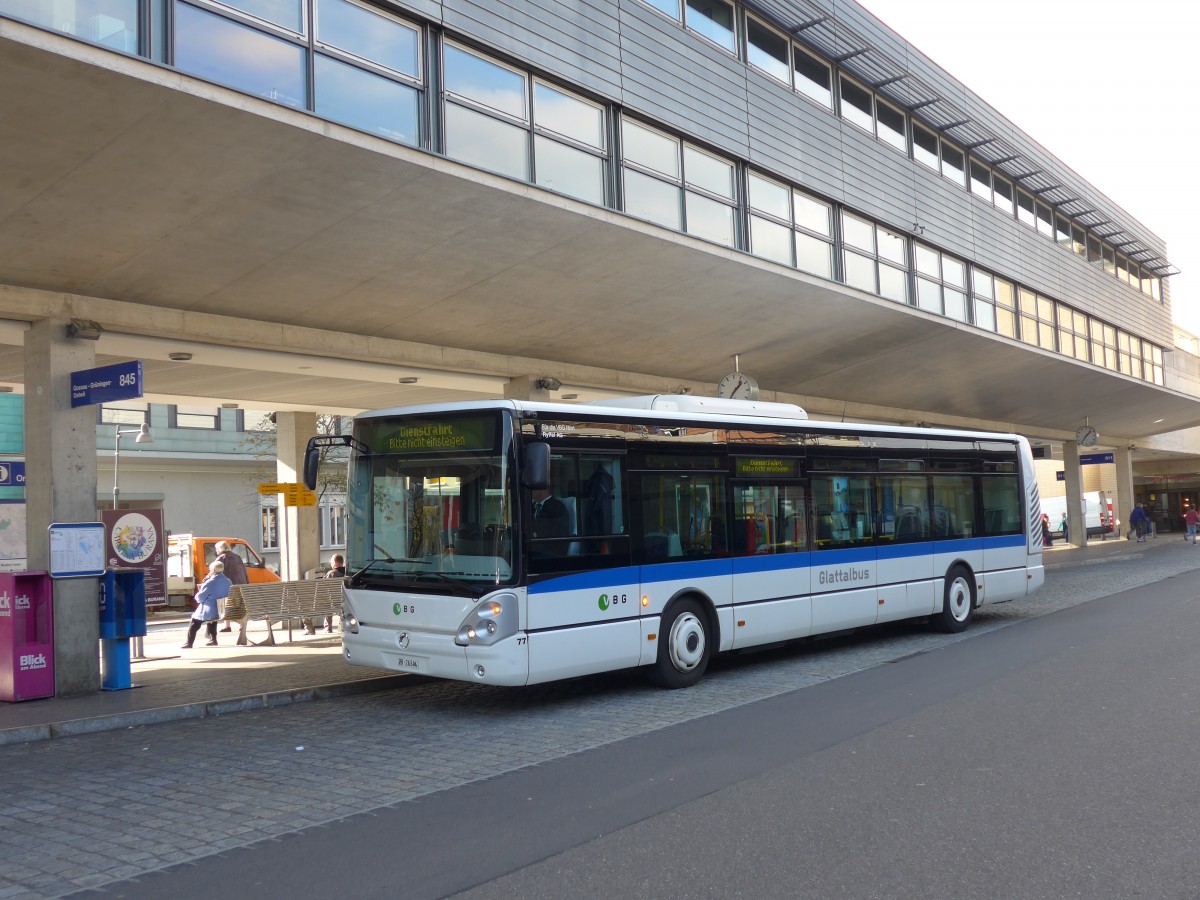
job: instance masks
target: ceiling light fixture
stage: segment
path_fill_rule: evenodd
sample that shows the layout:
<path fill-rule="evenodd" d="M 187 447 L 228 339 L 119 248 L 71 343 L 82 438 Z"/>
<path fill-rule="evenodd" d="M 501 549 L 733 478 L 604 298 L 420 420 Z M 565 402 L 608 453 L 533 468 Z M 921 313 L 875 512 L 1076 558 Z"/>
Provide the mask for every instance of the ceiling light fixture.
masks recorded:
<path fill-rule="evenodd" d="M 398 384 L 415 384 L 419 382 L 419 378 L 415 376 L 405 376 L 398 378 Z"/>
<path fill-rule="evenodd" d="M 534 387 L 540 390 L 549 391 L 558 391 L 562 386 L 562 382 L 557 378 L 550 376 L 543 376 L 535 380 Z"/>
<path fill-rule="evenodd" d="M 179 351 L 168 353 L 168 358 L 173 361 L 189 361 L 193 358 L 193 354 L 189 352 Z"/>
<path fill-rule="evenodd" d="M 91 340 L 98 340 L 103 330 L 102 326 L 93 320 L 77 318 L 72 318 L 69 322 L 66 329 L 68 336 L 73 338 Z"/>

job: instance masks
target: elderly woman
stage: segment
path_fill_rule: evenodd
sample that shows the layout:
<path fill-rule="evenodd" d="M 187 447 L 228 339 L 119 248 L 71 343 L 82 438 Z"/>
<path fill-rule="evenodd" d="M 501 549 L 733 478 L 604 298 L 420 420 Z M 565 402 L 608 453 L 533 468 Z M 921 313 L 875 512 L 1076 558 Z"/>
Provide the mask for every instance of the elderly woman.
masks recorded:
<path fill-rule="evenodd" d="M 218 600 L 228 596 L 231 585 L 230 579 L 224 575 L 224 565 L 219 560 L 210 565 L 209 573 L 200 586 L 194 598 L 197 605 L 192 615 L 186 642 L 181 646 L 185 649 L 190 649 L 202 623 L 206 625 L 208 638 L 207 646 L 217 646 Z"/>

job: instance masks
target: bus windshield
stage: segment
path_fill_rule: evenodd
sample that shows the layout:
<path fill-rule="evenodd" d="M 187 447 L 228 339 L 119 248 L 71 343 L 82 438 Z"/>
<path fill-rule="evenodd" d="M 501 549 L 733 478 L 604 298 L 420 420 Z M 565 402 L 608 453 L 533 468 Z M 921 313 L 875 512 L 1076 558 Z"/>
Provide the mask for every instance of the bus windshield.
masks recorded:
<path fill-rule="evenodd" d="M 417 582 L 423 590 L 437 584 L 477 591 L 481 586 L 510 583 L 513 576 L 513 530 L 508 439 L 500 439 L 499 416 L 493 414 L 451 420 L 373 419 L 355 427 L 359 445 L 352 450 L 347 497 L 347 569 L 356 581 L 399 587 Z"/>

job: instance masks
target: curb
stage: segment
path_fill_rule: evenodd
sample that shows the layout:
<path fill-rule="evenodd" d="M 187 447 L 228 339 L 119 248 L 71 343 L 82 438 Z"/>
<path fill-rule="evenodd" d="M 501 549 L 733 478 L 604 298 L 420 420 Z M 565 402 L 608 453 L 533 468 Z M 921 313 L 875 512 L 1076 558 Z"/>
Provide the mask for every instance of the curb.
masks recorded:
<path fill-rule="evenodd" d="M 212 701 L 203 701 L 181 705 L 118 713 L 102 716 L 6 729 L 0 729 L 0 747 L 18 744 L 182 720 L 215 716 L 256 709 L 263 709 L 303 702 L 385 690 L 426 681 L 425 677 L 410 675 L 388 675 L 382 677 L 263 693 Z"/>

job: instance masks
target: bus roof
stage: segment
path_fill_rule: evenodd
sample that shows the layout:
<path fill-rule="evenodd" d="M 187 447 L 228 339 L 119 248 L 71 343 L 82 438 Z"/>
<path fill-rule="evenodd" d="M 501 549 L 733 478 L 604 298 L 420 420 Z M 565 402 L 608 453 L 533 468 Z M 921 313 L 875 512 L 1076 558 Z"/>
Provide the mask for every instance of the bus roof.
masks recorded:
<path fill-rule="evenodd" d="M 617 419 L 705 423 L 777 424 L 820 432 L 930 437 L 934 438 L 996 440 L 1024 442 L 1025 438 L 1017 434 L 979 430 L 811 420 L 800 406 L 789 404 L 676 395 L 647 395 L 647 396 L 581 403 L 501 399 L 477 401 L 459 401 L 382 409 L 363 413 L 356 417 L 362 419 L 477 411 L 509 410 L 518 413 L 548 413 L 590 418 L 601 417 L 608 410 Z"/>

